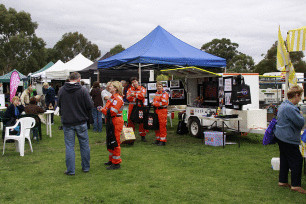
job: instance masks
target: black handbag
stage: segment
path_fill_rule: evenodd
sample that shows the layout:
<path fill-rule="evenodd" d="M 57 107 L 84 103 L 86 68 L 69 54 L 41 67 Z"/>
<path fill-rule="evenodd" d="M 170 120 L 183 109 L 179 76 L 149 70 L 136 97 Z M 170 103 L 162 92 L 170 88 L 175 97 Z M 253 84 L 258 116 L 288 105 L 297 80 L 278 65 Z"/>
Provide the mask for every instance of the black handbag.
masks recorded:
<path fill-rule="evenodd" d="M 250 86 L 245 84 L 245 82 L 243 78 L 241 79 L 241 83 L 239 83 L 233 86 L 232 91 L 231 101 L 233 105 L 244 105 L 251 104 L 251 99 Z"/>
<path fill-rule="evenodd" d="M 143 123 L 144 117 L 145 111 L 146 113 L 146 108 L 143 104 L 143 102 L 137 99 L 136 102 L 136 106 L 135 104 L 131 113 L 130 120 L 134 123 Z M 140 106 L 138 106 L 138 102 L 140 101 Z"/>
<path fill-rule="evenodd" d="M 183 119 L 179 120 L 177 128 L 177 134 L 183 135 L 188 133 L 188 129 L 185 122 L 184 122 L 186 114 L 185 113 L 181 114 L 184 116 L 180 117 Z"/>
<path fill-rule="evenodd" d="M 153 113 L 150 112 L 151 107 L 151 103 L 148 108 L 147 108 L 145 113 L 143 122 L 144 126 L 144 129 L 149 130 L 158 130 L 159 128 L 159 124 L 158 115 L 155 111 L 155 108 Z"/>
<path fill-rule="evenodd" d="M 115 150 L 113 149 L 116 147 L 118 147 L 118 144 L 116 139 L 114 130 L 114 126 L 112 122 L 112 118 L 110 113 L 110 109 L 107 110 L 106 121 L 106 141 L 107 149 Z"/>

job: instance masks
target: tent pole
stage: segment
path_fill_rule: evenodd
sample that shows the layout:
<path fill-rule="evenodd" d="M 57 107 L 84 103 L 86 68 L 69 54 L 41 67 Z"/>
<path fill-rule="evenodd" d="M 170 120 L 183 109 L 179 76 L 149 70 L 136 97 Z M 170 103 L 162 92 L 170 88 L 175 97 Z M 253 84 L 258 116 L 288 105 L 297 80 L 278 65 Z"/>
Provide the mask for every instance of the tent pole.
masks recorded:
<path fill-rule="evenodd" d="M 97 78 L 97 82 L 100 83 L 100 72 L 98 68 Z"/>
<path fill-rule="evenodd" d="M 286 71 L 285 76 L 285 86 L 284 95 L 284 99 L 288 99 L 287 94 L 289 86 L 289 79 L 288 81 L 289 77 L 289 67 L 287 64 L 285 67 Z"/>
<path fill-rule="evenodd" d="M 141 84 L 141 63 L 139 63 L 139 71 L 138 69 L 139 75 L 139 84 Z"/>

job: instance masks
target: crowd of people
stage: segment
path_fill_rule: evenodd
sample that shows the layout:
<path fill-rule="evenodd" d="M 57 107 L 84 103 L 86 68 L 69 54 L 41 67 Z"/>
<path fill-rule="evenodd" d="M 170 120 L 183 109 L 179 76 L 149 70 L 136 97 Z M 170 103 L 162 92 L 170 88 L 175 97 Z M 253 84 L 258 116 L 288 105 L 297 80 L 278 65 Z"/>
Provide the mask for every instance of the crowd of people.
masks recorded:
<path fill-rule="evenodd" d="M 37 124 L 41 124 L 38 115 L 46 111 L 44 110 L 53 109 L 55 102 L 55 94 L 54 90 L 48 83 L 44 83 L 42 92 L 43 91 L 44 95 L 37 95 L 36 89 L 30 85 L 24 90 L 20 96 L 13 96 L 11 103 L 8 107 L 4 114 L 3 119 L 3 123 L 5 127 L 12 126 L 16 124 L 16 120 L 22 117 L 28 116 L 35 117 Z M 38 138 L 38 129 L 41 135 L 41 130 L 40 126 L 32 130 L 34 139 Z M 18 126 L 13 130 L 12 129 L 11 134 L 20 135 L 20 127 Z M 5 128 L 3 128 L 2 133 L 2 139 L 5 135 Z M 11 140 L 7 142 L 12 142 Z"/>
<path fill-rule="evenodd" d="M 58 96 L 58 105 L 60 110 L 61 120 L 63 126 L 66 150 L 66 168 L 65 175 L 75 175 L 75 156 L 74 147 L 76 134 L 79 141 L 81 154 L 81 164 L 83 172 L 88 172 L 90 168 L 90 152 L 87 122 L 92 115 L 93 121 L 93 132 L 101 132 L 103 124 L 102 118 L 104 118 L 106 126 L 106 143 L 109 154 L 108 160 L 105 164 L 108 170 L 112 170 L 119 169 L 122 161 L 121 156 L 120 137 L 124 124 L 122 111 L 128 103 L 128 127 L 132 127 L 135 132 L 135 124 L 131 121 L 130 117 L 137 100 L 143 102 L 145 101 L 146 89 L 140 85 L 136 77 L 130 78 L 131 84 L 126 81 L 111 81 L 106 84 L 106 88 L 102 91 L 99 82 L 94 82 L 89 93 L 86 88 L 81 85 L 81 77 L 79 73 L 75 72 L 70 75 L 69 79 L 59 91 Z M 167 131 L 166 127 L 167 123 L 167 119 L 168 93 L 164 91 L 161 83 L 157 81 L 157 89 L 156 96 L 152 104 L 155 108 L 159 119 L 159 130 L 156 130 L 156 141 L 153 143 L 161 146 L 165 146 L 167 139 Z M 145 142 L 147 141 L 145 137 L 148 131 L 144 129 L 143 124 L 139 124 L 139 133 L 142 141 Z"/>
<path fill-rule="evenodd" d="M 105 164 L 108 170 L 120 169 L 121 157 L 120 136 L 124 126 L 123 115 L 124 107 L 128 107 L 128 127 L 132 127 L 135 133 L 135 125 L 131 119 L 132 111 L 136 105 L 141 106 L 140 102 L 144 103 L 147 89 L 139 84 L 137 77 L 133 77 L 129 81 L 111 81 L 106 84 L 106 88 L 102 91 L 99 82 L 94 82 L 90 92 L 81 83 L 81 77 L 79 73 L 75 72 L 70 74 L 69 78 L 62 87 L 58 90 L 58 104 L 64 135 L 66 158 L 66 165 L 67 169 L 64 173 L 67 175 L 75 175 L 75 135 L 76 133 L 80 146 L 82 171 L 86 173 L 90 171 L 90 150 L 87 124 L 91 116 L 93 119 L 93 132 L 102 132 L 102 118 L 104 118 L 106 125 L 106 144 L 109 155 L 108 160 Z M 277 118 L 277 123 L 274 131 L 277 142 L 279 146 L 280 158 L 279 186 L 284 187 L 289 187 L 291 190 L 306 194 L 306 190 L 301 187 L 301 180 L 303 159 L 299 149 L 301 131 L 304 125 L 304 119 L 296 105 L 301 101 L 302 94 L 304 90 L 298 86 L 292 86 L 287 94 L 288 99 L 283 102 L 278 109 Z M 44 83 L 43 86 L 45 98 L 44 108 L 37 105 L 38 97 L 36 97 L 31 85 L 23 91 L 20 98 L 16 96 L 12 98 L 11 104 L 7 109 L 4 115 L 4 121 L 5 126 L 13 126 L 24 110 L 26 114 L 39 114 L 49 109 L 53 109 L 55 105 L 55 91 L 48 83 Z M 156 83 L 157 90 L 152 105 L 158 117 L 159 125 L 159 129 L 155 131 L 155 141 L 153 144 L 160 146 L 165 146 L 167 141 L 167 107 L 169 104 L 169 94 L 164 90 L 161 82 Z M 147 142 L 146 137 L 147 131 L 141 122 L 138 128 L 141 141 Z M 18 135 L 20 130 L 18 126 L 11 132 Z M 288 175 L 290 169 L 291 171 L 291 186 L 288 181 Z M 38 132 L 33 132 L 34 136 L 37 137 Z"/>

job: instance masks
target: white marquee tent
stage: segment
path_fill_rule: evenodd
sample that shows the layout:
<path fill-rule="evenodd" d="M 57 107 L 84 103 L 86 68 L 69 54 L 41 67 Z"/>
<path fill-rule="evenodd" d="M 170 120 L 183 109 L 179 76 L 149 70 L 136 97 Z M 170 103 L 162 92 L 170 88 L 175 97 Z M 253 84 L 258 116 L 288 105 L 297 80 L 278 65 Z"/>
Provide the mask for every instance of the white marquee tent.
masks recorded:
<path fill-rule="evenodd" d="M 46 72 L 49 71 L 55 71 L 61 69 L 64 65 L 64 63 L 60 60 L 59 59 L 56 63 L 46 70 L 38 73 L 36 74 L 31 75 L 32 78 L 36 78 L 41 77 L 42 79 L 46 79 L 47 78 L 46 76 Z"/>
<path fill-rule="evenodd" d="M 76 72 L 82 70 L 87 67 L 94 63 L 85 57 L 80 53 L 71 60 L 69 61 L 64 64 L 54 67 L 56 65 L 54 65 L 46 71 L 46 78 L 49 79 L 66 80 L 69 76 L 70 72 Z"/>

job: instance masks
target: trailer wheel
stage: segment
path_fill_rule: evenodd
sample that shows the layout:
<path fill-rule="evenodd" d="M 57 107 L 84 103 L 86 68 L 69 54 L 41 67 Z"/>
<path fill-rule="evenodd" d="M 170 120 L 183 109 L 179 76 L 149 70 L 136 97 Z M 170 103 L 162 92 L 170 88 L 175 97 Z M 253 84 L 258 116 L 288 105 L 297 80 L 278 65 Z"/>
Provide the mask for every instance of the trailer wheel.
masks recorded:
<path fill-rule="evenodd" d="M 202 138 L 203 134 L 202 128 L 200 122 L 198 118 L 190 118 L 189 126 L 188 130 L 189 128 L 189 133 L 193 136 L 195 137 Z"/>

